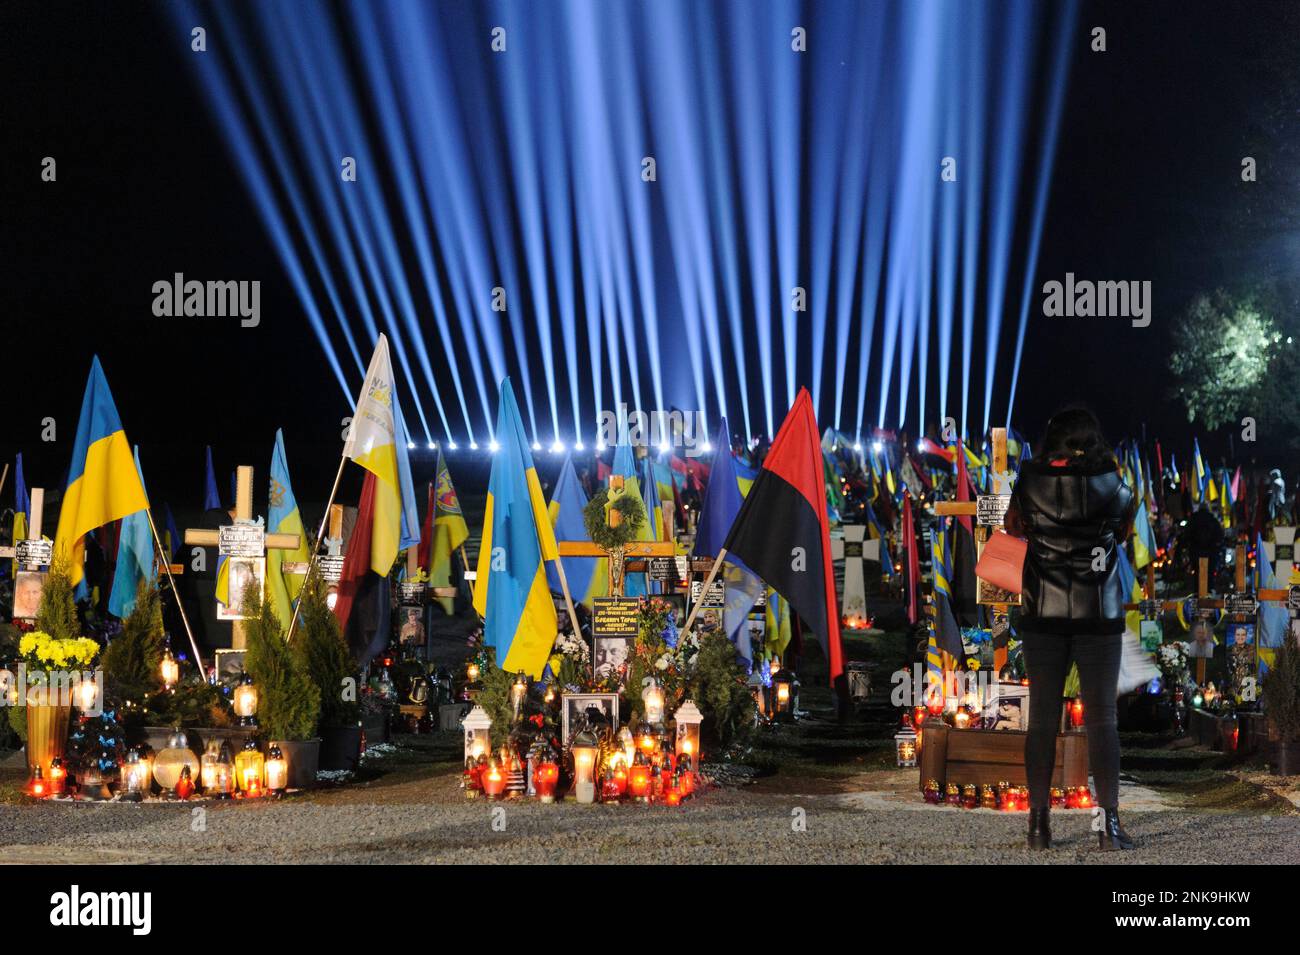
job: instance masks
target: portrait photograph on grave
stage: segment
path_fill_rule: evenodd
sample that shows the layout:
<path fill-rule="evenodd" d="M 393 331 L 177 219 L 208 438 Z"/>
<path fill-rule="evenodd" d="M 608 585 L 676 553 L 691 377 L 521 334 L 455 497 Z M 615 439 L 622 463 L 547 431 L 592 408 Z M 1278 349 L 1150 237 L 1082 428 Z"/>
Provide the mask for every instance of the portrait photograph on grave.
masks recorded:
<path fill-rule="evenodd" d="M 248 947 L 391 946 L 413 895 L 412 865 L 469 890 L 453 916 L 475 927 L 499 880 L 508 912 L 535 896 L 547 914 L 524 945 L 609 944 L 589 900 L 629 899 L 657 944 L 683 946 L 706 867 L 851 866 L 871 898 L 860 933 L 870 945 L 894 921 L 920 946 L 1084 946 L 1134 927 L 1201 929 L 1205 944 L 1250 945 L 1246 926 L 1288 937 L 1285 866 L 1300 860 L 1300 0 L 9 0 L 1 5 L 0 307 L 11 369 L 0 447 L 0 861 L 19 865 L 7 901 L 41 948 L 90 926 L 174 945 L 227 936 Z M 559 893 L 532 866 L 657 866 L 629 892 Z M 799 890 L 766 920 L 805 926 Z M 268 897 L 244 876 L 286 866 Z M 1022 926 L 1024 910 L 1054 916 L 1047 935 Z"/>

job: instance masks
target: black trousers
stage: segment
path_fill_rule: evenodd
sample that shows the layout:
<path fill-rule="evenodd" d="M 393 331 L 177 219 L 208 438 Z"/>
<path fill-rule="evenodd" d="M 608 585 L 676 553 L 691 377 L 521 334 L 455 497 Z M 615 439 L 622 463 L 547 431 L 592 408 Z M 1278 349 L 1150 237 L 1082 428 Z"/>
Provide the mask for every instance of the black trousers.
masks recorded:
<path fill-rule="evenodd" d="M 1089 764 L 1099 807 L 1117 809 L 1120 750 L 1116 719 L 1116 703 L 1122 644 L 1120 634 L 1101 635 L 1089 634 L 1069 635 L 1022 632 L 1023 650 L 1030 690 L 1029 727 L 1025 745 L 1025 764 L 1031 808 L 1048 808 L 1056 751 L 1056 740 L 1061 722 L 1064 686 L 1072 660 L 1077 663 L 1088 743 Z"/>

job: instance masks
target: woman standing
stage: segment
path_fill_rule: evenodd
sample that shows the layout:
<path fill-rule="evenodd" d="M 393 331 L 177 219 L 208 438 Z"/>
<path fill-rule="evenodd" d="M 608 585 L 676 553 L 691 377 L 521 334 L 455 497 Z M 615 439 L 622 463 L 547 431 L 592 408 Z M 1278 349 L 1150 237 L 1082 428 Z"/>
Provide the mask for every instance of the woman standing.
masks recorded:
<path fill-rule="evenodd" d="M 1029 848 L 1050 848 L 1049 804 L 1064 686 L 1072 659 L 1078 667 L 1088 741 L 1089 764 L 1104 817 L 1099 839 L 1102 850 L 1134 848 L 1118 818 L 1119 743 L 1116 720 L 1116 703 L 1125 617 L 1125 595 L 1118 575 L 1117 552 L 1133 519 L 1135 498 L 1124 482 L 1095 417 L 1085 409 L 1069 409 L 1052 416 L 1038 458 L 1023 463 L 1006 517 L 1006 530 L 1029 541 L 1023 575 L 1023 604 L 1019 627 L 1030 690 L 1029 726 L 1025 746 L 1025 766 L 1030 797 Z"/>

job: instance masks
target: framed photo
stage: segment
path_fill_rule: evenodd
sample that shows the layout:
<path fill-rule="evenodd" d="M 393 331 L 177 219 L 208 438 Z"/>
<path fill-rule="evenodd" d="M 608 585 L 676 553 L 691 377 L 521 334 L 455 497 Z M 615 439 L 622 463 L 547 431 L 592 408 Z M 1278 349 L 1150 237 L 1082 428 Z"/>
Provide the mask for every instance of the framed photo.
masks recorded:
<path fill-rule="evenodd" d="M 256 583 L 256 592 L 259 603 L 263 597 L 265 573 L 265 557 L 231 557 L 227 559 L 228 566 L 229 594 L 232 600 L 242 601 L 247 588 L 252 583 Z M 217 601 L 217 619 L 222 620 L 241 620 L 252 619 L 236 610 L 237 605 L 229 606 Z"/>
<path fill-rule="evenodd" d="M 13 601 L 13 619 L 33 619 L 37 615 L 45 581 L 45 573 L 40 571 L 20 571 L 16 574 Z"/>
<path fill-rule="evenodd" d="M 404 646 L 422 647 L 426 645 L 428 631 L 425 619 L 425 613 L 426 607 L 404 604 L 399 607 L 398 614 L 399 625 L 398 630 L 399 643 Z"/>
<path fill-rule="evenodd" d="M 218 683 L 230 686 L 235 686 L 244 672 L 246 653 L 246 649 L 217 649 L 214 653 Z"/>
<path fill-rule="evenodd" d="M 625 667 L 632 653 L 634 638 L 628 637 L 611 637 L 597 636 L 595 640 L 595 675 L 602 679 Z"/>
<path fill-rule="evenodd" d="M 983 716 L 994 730 L 1014 730 L 1023 731 L 1028 729 L 1029 703 L 1029 687 L 1011 683 L 996 683 L 990 687 L 989 696 L 984 708 Z"/>
<path fill-rule="evenodd" d="M 1197 617 L 1191 623 L 1190 632 L 1191 638 L 1188 656 L 1194 659 L 1212 658 L 1215 644 L 1212 626 L 1208 620 L 1202 617 Z"/>
<path fill-rule="evenodd" d="M 1255 646 L 1255 633 L 1256 625 L 1252 622 L 1242 622 L 1240 623 L 1229 623 L 1227 626 L 1229 638 L 1229 646 L 1234 649 L 1247 649 Z"/>
<path fill-rule="evenodd" d="M 1163 635 L 1161 623 L 1157 620 L 1141 620 L 1140 625 L 1140 641 L 1142 649 L 1147 652 L 1157 652 L 1163 641 Z"/>
<path fill-rule="evenodd" d="M 606 725 L 611 729 L 617 729 L 619 697 L 617 693 L 562 693 L 562 738 L 564 746 L 568 746 L 581 721 L 584 714 L 593 709 L 603 717 Z"/>

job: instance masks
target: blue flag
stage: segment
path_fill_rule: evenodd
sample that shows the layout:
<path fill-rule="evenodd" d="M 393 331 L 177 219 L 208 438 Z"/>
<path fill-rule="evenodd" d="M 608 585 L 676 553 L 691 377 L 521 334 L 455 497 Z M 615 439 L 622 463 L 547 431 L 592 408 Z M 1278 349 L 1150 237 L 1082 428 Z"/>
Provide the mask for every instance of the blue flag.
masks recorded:
<path fill-rule="evenodd" d="M 723 547 L 742 502 L 732 454 L 729 449 L 727 423 L 724 417 L 720 424 L 715 456 L 701 505 L 694 548 L 695 556 L 715 558 Z M 723 619 L 724 630 L 748 668 L 752 668 L 752 649 L 748 625 L 748 616 L 762 591 L 764 585 L 740 559 L 729 555 L 720 572 L 725 587 Z"/>
<path fill-rule="evenodd" d="M 109 613 L 120 618 L 128 616 L 136 606 L 137 590 L 140 581 L 147 578 L 152 579 L 154 573 L 152 539 L 147 514 L 143 509 L 126 516 L 122 520 L 114 578 L 108 604 Z M 134 450 L 134 462 L 143 487 L 143 477 L 140 468 L 138 446 Z"/>
<path fill-rule="evenodd" d="M 555 485 L 548 510 L 557 541 L 590 541 L 583 518 L 583 510 L 587 503 L 587 497 L 578 479 L 570 457 L 566 457 Z M 574 601 L 590 604 L 591 584 L 599 562 L 597 558 L 562 557 L 563 567 Z M 547 577 L 551 591 L 559 592 L 561 588 L 557 569 L 548 562 Z"/>
<path fill-rule="evenodd" d="M 211 447 L 207 445 L 206 453 L 205 495 L 203 508 L 205 512 L 214 509 L 221 509 L 222 505 L 216 483 Z"/>

